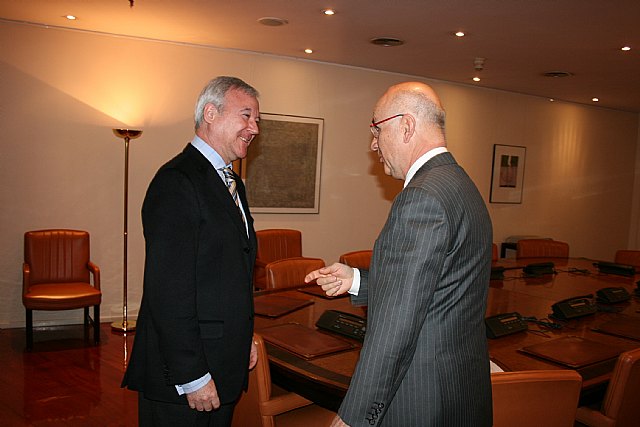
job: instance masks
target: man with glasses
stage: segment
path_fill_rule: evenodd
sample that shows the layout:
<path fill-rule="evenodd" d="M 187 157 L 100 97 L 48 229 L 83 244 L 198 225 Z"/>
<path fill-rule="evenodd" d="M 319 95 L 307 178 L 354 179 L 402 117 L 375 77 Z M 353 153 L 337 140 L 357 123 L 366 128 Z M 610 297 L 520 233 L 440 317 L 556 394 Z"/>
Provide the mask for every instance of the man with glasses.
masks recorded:
<path fill-rule="evenodd" d="M 445 136 L 445 114 L 438 97 L 431 87 L 419 82 L 409 82 L 392 86 L 376 104 L 370 128 L 373 134 L 371 149 L 377 152 L 386 174 L 405 181 L 404 188 L 394 200 L 388 219 L 376 241 L 369 271 L 362 271 L 337 263 L 308 274 L 306 281 L 317 280 L 329 297 L 350 292 L 353 304 L 368 305 L 367 331 L 359 361 L 333 426 L 492 426 L 492 406 L 489 359 L 484 320 L 488 292 L 492 249 L 492 225 L 483 199 L 472 181 L 447 150 Z"/>

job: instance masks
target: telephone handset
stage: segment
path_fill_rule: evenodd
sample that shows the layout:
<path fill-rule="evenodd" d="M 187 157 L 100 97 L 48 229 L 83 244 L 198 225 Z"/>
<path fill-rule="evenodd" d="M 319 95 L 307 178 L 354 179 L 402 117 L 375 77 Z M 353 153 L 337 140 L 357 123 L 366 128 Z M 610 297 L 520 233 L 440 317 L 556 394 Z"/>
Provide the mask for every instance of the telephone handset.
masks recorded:
<path fill-rule="evenodd" d="M 527 323 L 518 312 L 512 312 L 510 313 L 504 313 L 485 318 L 486 332 L 488 338 L 497 338 L 519 332 L 528 330 L 528 325 Z"/>
<path fill-rule="evenodd" d="M 326 310 L 316 323 L 316 327 L 343 335 L 360 341 L 364 341 L 364 336 L 366 332 L 366 319 L 356 315 L 336 310 Z"/>
<path fill-rule="evenodd" d="M 630 293 L 626 289 L 622 287 L 606 287 L 608 288 L 603 288 L 597 291 L 596 295 L 597 297 L 597 302 L 608 304 L 613 304 L 621 302 L 628 301 L 631 297 Z"/>
<path fill-rule="evenodd" d="M 552 305 L 553 315 L 554 317 L 562 320 L 566 320 L 580 317 L 597 313 L 597 308 L 593 300 L 593 294 L 574 297 L 559 301 Z"/>

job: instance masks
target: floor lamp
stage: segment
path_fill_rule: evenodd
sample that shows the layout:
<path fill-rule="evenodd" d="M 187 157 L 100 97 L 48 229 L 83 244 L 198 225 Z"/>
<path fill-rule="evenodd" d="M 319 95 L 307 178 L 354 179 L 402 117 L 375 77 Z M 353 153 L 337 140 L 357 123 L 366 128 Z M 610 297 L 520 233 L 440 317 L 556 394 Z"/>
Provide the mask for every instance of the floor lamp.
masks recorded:
<path fill-rule="evenodd" d="M 124 246 L 123 249 L 123 318 L 121 322 L 113 322 L 111 326 L 113 330 L 121 332 L 130 332 L 135 331 L 135 321 L 127 321 L 127 280 L 128 272 L 127 268 L 128 252 L 127 250 L 128 246 L 127 237 L 128 239 L 128 177 L 129 155 L 129 143 L 131 139 L 136 139 L 142 134 L 142 130 L 118 129 L 113 129 L 114 134 L 119 137 L 124 139 L 125 145 L 124 185 L 124 210 L 123 233 Z"/>

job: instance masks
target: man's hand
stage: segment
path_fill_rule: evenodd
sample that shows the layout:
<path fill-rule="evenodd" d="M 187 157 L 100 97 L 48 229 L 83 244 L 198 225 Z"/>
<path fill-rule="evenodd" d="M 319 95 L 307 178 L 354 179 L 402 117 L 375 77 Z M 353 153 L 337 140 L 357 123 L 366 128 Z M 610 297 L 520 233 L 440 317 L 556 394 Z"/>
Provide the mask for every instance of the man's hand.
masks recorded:
<path fill-rule="evenodd" d="M 350 427 L 337 415 L 334 419 L 330 427 Z"/>
<path fill-rule="evenodd" d="M 251 348 L 250 353 L 249 370 L 253 369 L 257 363 L 258 359 L 258 355 L 257 346 L 256 342 L 252 340 Z"/>
<path fill-rule="evenodd" d="M 305 283 L 309 283 L 314 280 L 319 284 L 328 296 L 336 296 L 346 292 L 352 287 L 354 273 L 352 268 L 346 265 L 339 263 L 335 263 L 329 266 L 310 272 L 305 278 Z"/>
<path fill-rule="evenodd" d="M 200 411 L 211 411 L 219 408 L 220 402 L 215 384 L 213 378 L 201 388 L 191 393 L 187 393 L 186 395 L 190 408 Z"/>

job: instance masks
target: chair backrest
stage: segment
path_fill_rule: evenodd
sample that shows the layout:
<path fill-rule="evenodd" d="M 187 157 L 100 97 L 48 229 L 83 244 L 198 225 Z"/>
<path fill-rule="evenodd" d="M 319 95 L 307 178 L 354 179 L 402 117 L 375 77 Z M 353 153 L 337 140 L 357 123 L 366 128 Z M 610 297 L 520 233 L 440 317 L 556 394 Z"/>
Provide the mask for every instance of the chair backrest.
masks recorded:
<path fill-rule="evenodd" d="M 492 243 L 492 261 L 497 261 L 498 259 L 498 246 L 494 243 Z"/>
<path fill-rule="evenodd" d="M 537 427 L 541 426 L 550 427 L 573 427 L 581 389 L 582 377 L 574 370 L 540 370 L 538 371 L 500 372 L 491 374 L 493 401 L 493 407 L 494 427 Z"/>
<path fill-rule="evenodd" d="M 567 258 L 569 257 L 569 247 L 568 243 L 549 239 L 522 239 L 517 242 L 517 249 L 516 258 L 537 258 L 544 257 Z"/>
<path fill-rule="evenodd" d="M 271 381 L 268 354 L 263 339 L 258 333 L 254 333 L 253 340 L 256 345 L 258 358 L 256 366 L 249 373 L 249 379 L 247 391 L 241 395 L 234 412 L 232 427 L 275 427 L 275 416 L 299 408 L 312 404 L 312 402 L 295 393 L 289 392 L 279 389 L 279 393 L 274 393 Z M 303 423 L 302 425 L 308 425 L 308 423 Z"/>
<path fill-rule="evenodd" d="M 640 405 L 640 348 L 620 354 L 618 359 L 608 386 L 603 402 L 601 412 L 608 417 L 615 420 L 616 427 L 633 426 L 637 426 L 640 420 L 640 412 L 637 410 Z"/>
<path fill-rule="evenodd" d="M 307 274 L 314 270 L 324 267 L 325 265 L 324 261 L 319 258 L 298 257 L 279 260 L 270 263 L 265 267 L 266 271 L 266 289 L 282 289 L 299 287 L 305 285 L 304 278 Z"/>
<path fill-rule="evenodd" d="M 343 254 L 339 257 L 339 262 L 355 268 L 369 270 L 370 264 L 373 250 L 360 250 L 358 251 L 354 251 Z"/>
<path fill-rule="evenodd" d="M 301 241 L 302 237 L 300 230 L 286 229 L 265 229 L 256 231 L 257 243 L 257 258 L 265 263 L 272 262 L 281 259 L 297 257 L 302 257 L 302 245 Z"/>
<path fill-rule="evenodd" d="M 87 265 L 90 259 L 90 252 L 89 233 L 85 231 L 62 229 L 29 231 L 24 234 L 24 260 L 30 267 L 30 284 L 47 283 L 78 282 L 89 282 L 89 272 Z"/>
<path fill-rule="evenodd" d="M 637 268 L 640 268 L 640 250 L 617 250 L 615 256 L 615 263 L 622 264 L 631 265 Z"/>

